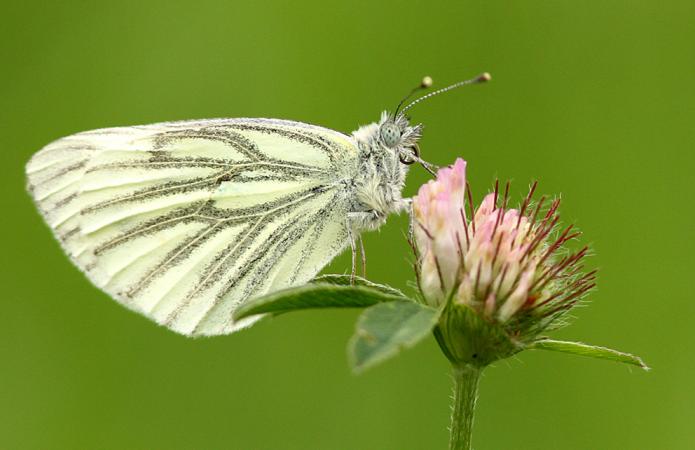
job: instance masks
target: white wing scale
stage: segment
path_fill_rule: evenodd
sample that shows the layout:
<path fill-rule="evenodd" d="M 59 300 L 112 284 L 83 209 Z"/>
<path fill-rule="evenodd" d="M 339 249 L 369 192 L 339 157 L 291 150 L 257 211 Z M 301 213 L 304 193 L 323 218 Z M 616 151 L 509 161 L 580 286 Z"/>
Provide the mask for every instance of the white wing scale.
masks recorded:
<path fill-rule="evenodd" d="M 191 335 L 210 335 L 231 333 L 246 324 L 233 322 L 231 315 L 237 306 L 250 298 L 308 281 L 347 245 L 348 198 L 343 181 L 351 179 L 359 165 L 356 143 L 349 137 L 334 131 L 296 122 L 266 119 L 223 119 L 217 120 L 178 122 L 90 131 L 59 139 L 38 152 L 27 165 L 29 191 L 66 252 L 94 284 L 125 305 L 178 332 Z"/>

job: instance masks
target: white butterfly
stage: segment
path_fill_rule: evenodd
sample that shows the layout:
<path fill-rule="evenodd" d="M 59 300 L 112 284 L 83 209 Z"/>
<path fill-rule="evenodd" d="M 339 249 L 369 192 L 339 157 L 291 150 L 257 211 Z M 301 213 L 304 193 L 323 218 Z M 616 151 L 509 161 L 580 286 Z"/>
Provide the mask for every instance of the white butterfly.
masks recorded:
<path fill-rule="evenodd" d="M 87 131 L 57 140 L 36 153 L 27 164 L 28 189 L 43 216 L 68 255 L 95 285 L 128 307 L 177 332 L 188 335 L 214 335 L 231 333 L 252 321 L 234 322 L 231 314 L 243 301 L 309 281 L 333 258 L 352 243 L 361 230 L 378 228 L 389 214 L 403 209 L 407 203 L 401 196 L 408 165 L 419 159 L 420 125 L 411 126 L 403 113 L 383 114 L 379 122 L 363 126 L 350 135 L 303 123 L 270 119 L 221 119 L 175 122 Z"/>

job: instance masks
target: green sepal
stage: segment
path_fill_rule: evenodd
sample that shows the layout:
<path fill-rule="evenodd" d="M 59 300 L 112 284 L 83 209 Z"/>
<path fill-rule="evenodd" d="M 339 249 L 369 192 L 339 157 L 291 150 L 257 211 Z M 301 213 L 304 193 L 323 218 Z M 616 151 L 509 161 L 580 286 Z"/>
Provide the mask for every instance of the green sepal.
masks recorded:
<path fill-rule="evenodd" d="M 383 302 L 391 302 L 405 299 L 402 295 L 394 295 L 372 287 L 362 286 L 347 286 L 324 283 L 317 283 L 281 290 L 265 296 L 254 299 L 244 304 L 234 311 L 233 315 L 234 321 L 247 317 L 260 314 L 279 314 L 297 310 L 323 308 L 340 308 L 367 307 Z"/>
<path fill-rule="evenodd" d="M 590 345 L 578 342 L 553 340 L 545 338 L 540 338 L 526 347 L 532 349 L 538 349 L 556 351 L 583 356 L 609 360 L 637 366 L 645 370 L 650 369 L 643 361 L 640 357 L 630 354 L 603 347 Z"/>
<path fill-rule="evenodd" d="M 484 367 L 498 360 L 509 357 L 523 350 L 523 345 L 517 341 L 511 338 L 503 326 L 491 320 L 487 320 L 467 305 L 448 303 L 441 316 L 437 327 L 434 331 L 435 337 L 445 355 L 454 366 L 465 366 Z"/>
<path fill-rule="evenodd" d="M 396 355 L 402 350 L 413 346 L 428 336 L 435 326 L 438 320 L 440 312 L 436 309 L 417 303 L 411 300 L 400 300 L 392 302 L 377 304 L 366 309 L 359 317 L 356 326 L 356 330 L 349 342 L 348 349 L 348 357 L 353 370 L 358 373 Z"/>

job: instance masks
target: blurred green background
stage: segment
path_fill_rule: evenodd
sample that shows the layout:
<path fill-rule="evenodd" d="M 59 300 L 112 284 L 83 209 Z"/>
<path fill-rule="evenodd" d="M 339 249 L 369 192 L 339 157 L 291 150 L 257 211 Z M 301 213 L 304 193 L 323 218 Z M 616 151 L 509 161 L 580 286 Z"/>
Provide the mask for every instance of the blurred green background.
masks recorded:
<path fill-rule="evenodd" d="M 577 222 L 594 248 L 601 277 L 590 307 L 576 309 L 574 324 L 553 336 L 612 346 L 642 355 L 654 369 L 648 374 L 612 363 L 549 353 L 526 353 L 487 370 L 482 383 L 474 440 L 476 449 L 695 449 L 693 298 L 693 194 L 695 95 L 695 4 L 692 0 L 573 2 L 569 1 L 483 2 L 304 2 L 154 1 L 100 2 L 71 0 L 58 2 L 3 2 L 0 32 L 0 156 L 2 164 L 2 288 L 0 324 L 0 449 L 431 449 L 446 448 L 450 387 L 447 363 L 432 340 L 361 376 L 350 375 L 344 346 L 353 329 L 356 311 L 301 312 L 269 320 L 237 335 L 195 341 L 178 336 L 119 306 L 95 288 L 67 261 L 25 193 L 23 167 L 31 154 L 58 137 L 93 128 L 205 117 L 276 117 L 305 121 L 347 132 L 375 119 L 428 73 L 439 86 L 489 70 L 494 81 L 437 98 L 412 110 L 413 119 L 426 124 L 422 152 L 431 163 L 448 164 L 459 154 L 469 161 L 469 176 L 479 199 L 495 177 L 514 179 L 514 197 L 519 199 L 532 179 L 540 179 L 539 192 L 564 196 L 564 220 Z M 366 236 L 370 278 L 405 289 L 411 277 L 405 215 Z M 428 177 L 422 169 L 413 169 L 406 192 L 410 196 Z M 341 255 L 329 269 L 341 273 L 349 267 L 349 255 Z"/>

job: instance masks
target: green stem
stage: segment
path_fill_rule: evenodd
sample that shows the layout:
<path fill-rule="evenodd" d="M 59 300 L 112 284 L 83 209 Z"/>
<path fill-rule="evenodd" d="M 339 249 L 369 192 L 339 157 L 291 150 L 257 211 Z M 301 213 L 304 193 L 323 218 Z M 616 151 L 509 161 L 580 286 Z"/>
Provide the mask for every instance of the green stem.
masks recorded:
<path fill-rule="evenodd" d="M 473 420 L 477 396 L 477 392 L 481 369 L 476 367 L 465 365 L 465 366 L 453 366 L 454 389 L 452 413 L 451 417 L 449 450 L 471 450 Z"/>

